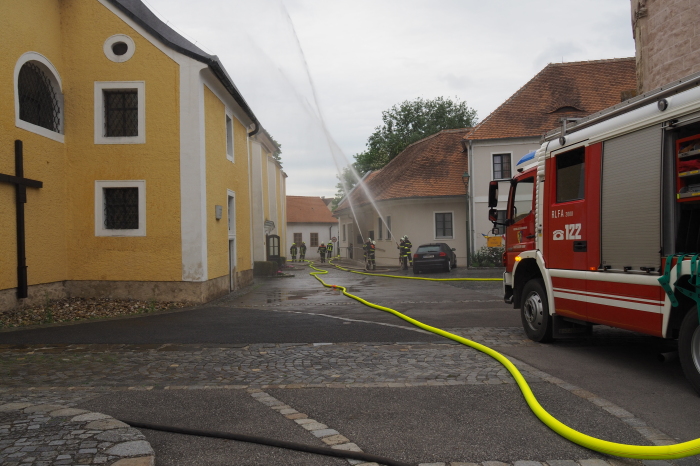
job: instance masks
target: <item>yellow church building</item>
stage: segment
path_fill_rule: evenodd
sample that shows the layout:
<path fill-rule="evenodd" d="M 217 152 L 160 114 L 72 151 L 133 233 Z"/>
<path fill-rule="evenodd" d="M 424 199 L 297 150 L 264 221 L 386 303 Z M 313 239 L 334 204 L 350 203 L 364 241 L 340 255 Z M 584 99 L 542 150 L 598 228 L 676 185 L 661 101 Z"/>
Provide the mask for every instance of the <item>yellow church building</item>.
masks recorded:
<path fill-rule="evenodd" d="M 163 23 L 139 0 L 9 0 L 0 2 L 0 35 L 5 46 L 0 58 L 0 311 L 14 307 L 27 296 L 25 303 L 66 296 L 208 301 L 253 282 L 253 260 L 264 260 L 264 253 L 255 253 L 271 234 L 284 238 L 285 174 L 271 155 L 277 149 L 216 56 L 207 54 Z"/>

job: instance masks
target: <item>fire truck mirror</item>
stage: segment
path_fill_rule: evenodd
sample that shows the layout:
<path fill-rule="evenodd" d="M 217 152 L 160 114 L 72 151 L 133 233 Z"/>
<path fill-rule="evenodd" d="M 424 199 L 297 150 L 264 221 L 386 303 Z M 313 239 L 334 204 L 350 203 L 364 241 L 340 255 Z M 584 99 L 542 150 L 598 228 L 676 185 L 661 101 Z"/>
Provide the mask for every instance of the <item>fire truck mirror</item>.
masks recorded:
<path fill-rule="evenodd" d="M 498 181 L 491 181 L 489 185 L 489 189 L 488 206 L 489 208 L 493 208 L 497 207 L 498 203 Z"/>
<path fill-rule="evenodd" d="M 497 222 L 497 211 L 495 208 L 491 208 L 490 210 L 489 208 L 489 220 L 492 222 Z"/>

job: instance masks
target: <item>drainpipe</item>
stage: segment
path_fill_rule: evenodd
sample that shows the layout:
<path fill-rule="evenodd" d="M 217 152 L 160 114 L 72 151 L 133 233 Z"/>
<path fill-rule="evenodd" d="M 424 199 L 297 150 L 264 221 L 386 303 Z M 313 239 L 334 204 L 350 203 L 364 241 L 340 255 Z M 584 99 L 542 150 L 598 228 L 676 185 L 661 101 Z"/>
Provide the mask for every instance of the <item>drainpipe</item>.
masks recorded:
<path fill-rule="evenodd" d="M 469 252 L 470 256 L 474 253 L 473 249 L 474 229 L 473 227 L 474 223 L 474 212 L 471 208 L 471 199 L 474 198 L 474 185 L 470 183 L 469 187 L 469 191 L 470 213 L 469 211 L 470 219 L 470 228 L 469 235 L 471 248 Z M 468 170 L 471 170 L 471 167 L 473 167 L 473 141 L 469 139 L 468 160 Z"/>
<path fill-rule="evenodd" d="M 470 227 L 470 206 L 469 185 L 470 175 L 468 172 L 464 172 L 462 176 L 462 180 L 464 184 L 465 188 L 466 206 L 466 265 L 468 269 L 470 266 L 470 253 L 471 249 L 470 232 L 471 228 Z"/>

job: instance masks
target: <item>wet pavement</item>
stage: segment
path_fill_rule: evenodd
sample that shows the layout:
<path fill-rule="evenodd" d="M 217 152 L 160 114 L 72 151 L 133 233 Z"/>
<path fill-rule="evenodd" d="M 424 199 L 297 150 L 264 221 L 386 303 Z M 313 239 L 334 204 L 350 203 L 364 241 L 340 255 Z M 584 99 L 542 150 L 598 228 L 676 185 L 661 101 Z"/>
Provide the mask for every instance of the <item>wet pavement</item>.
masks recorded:
<path fill-rule="evenodd" d="M 53 403 L 129 419 L 268 436 L 313 445 L 360 450 L 415 464 L 455 464 L 500 462 L 522 466 L 595 466 L 639 463 L 598 454 L 569 443 L 547 429 L 530 413 L 510 375 L 496 361 L 474 350 L 424 332 L 390 314 L 371 309 L 319 284 L 306 267 L 291 271 L 295 278 L 257 280 L 246 295 L 227 297 L 192 309 L 133 318 L 0 333 L 0 403 Z M 675 364 L 649 366 L 648 358 L 667 348 L 667 341 L 607 328 L 598 328 L 590 338 L 543 345 L 528 341 L 521 330 L 519 313 L 501 302 L 501 282 L 437 282 L 371 277 L 333 270 L 322 279 L 345 287 L 370 301 L 392 307 L 419 320 L 494 347 L 509 356 L 523 372 L 542 404 L 565 423 L 605 439 L 640 444 L 664 444 L 696 437 L 700 430 L 695 417 L 686 415 L 700 404 L 684 383 Z M 160 465 L 259 464 L 345 464 L 349 461 L 230 441 L 189 437 L 141 429 Z M 421 274 L 430 278 L 469 276 L 500 276 L 499 271 L 457 269 L 450 273 Z M 0 455 L 6 444 L 0 424 Z M 697 464 L 696 459 L 685 459 L 678 464 Z M 109 457 L 100 465 L 113 463 L 118 459 Z"/>

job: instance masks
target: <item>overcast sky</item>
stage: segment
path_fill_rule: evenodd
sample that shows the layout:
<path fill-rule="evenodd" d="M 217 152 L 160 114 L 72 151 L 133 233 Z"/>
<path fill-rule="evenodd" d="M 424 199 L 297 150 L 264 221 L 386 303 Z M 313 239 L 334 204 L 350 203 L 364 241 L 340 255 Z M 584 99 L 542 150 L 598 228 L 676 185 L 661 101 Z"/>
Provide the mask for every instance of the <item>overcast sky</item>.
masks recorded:
<path fill-rule="evenodd" d="M 364 150 L 368 135 L 381 123 L 381 112 L 398 103 L 416 98 L 457 97 L 478 111 L 479 120 L 484 118 L 550 62 L 592 60 L 635 56 L 628 0 L 423 0 L 197 0 L 143 0 L 150 8 L 171 26 L 207 52 L 217 54 L 263 126 L 282 144 L 283 168 L 288 175 L 287 194 L 332 197 L 335 193 L 337 166 L 353 161 L 352 155 Z M 345 157 L 333 156 L 330 148 L 336 143 Z"/>

